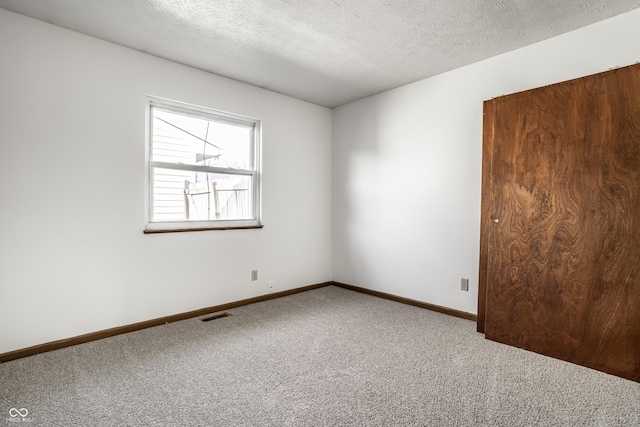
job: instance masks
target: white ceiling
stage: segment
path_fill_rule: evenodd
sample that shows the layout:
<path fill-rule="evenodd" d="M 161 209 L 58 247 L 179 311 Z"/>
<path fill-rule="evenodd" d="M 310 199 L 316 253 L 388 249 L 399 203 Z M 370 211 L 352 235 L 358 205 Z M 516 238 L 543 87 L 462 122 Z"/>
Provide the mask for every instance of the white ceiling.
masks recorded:
<path fill-rule="evenodd" d="M 518 48 L 640 7 L 639 0 L 1 0 L 0 7 L 121 45 L 328 107 L 334 107 Z"/>

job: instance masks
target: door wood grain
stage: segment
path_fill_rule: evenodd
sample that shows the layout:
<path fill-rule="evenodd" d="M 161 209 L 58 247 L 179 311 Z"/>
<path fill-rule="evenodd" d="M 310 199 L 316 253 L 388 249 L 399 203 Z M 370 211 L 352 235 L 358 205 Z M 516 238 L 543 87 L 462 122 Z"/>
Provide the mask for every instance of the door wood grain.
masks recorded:
<path fill-rule="evenodd" d="M 640 382 L 640 66 L 636 65 L 499 98 L 485 102 L 482 216 L 480 258 L 480 292 L 478 306 L 478 329 L 490 339 L 589 367 Z"/>

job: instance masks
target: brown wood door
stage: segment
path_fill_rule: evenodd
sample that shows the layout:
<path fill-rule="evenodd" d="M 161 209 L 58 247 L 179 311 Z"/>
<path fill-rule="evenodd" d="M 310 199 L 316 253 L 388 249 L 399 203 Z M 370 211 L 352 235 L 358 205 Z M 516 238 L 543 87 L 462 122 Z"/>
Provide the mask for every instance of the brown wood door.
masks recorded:
<path fill-rule="evenodd" d="M 478 329 L 490 339 L 635 380 L 640 382 L 640 65 L 635 65 L 571 81 L 485 101 L 482 216 Z"/>

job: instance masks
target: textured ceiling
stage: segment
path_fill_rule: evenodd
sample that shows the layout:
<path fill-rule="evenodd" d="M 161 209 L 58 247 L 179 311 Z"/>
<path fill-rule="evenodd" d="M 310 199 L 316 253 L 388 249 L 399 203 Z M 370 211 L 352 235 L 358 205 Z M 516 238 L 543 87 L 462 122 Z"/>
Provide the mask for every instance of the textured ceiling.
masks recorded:
<path fill-rule="evenodd" d="M 109 0 L 0 0 L 0 7 L 118 44 L 328 107 L 333 107 L 509 51 L 640 7 L 639 0 Z"/>

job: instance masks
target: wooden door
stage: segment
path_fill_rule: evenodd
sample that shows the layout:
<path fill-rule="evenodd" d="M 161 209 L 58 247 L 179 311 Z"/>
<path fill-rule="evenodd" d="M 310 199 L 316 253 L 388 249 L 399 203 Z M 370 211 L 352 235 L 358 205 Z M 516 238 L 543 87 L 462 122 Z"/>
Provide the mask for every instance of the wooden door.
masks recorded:
<path fill-rule="evenodd" d="M 600 370 L 640 382 L 640 64 L 571 81 L 485 101 L 483 157 L 483 183 L 478 331 L 485 332 L 486 338 Z"/>

